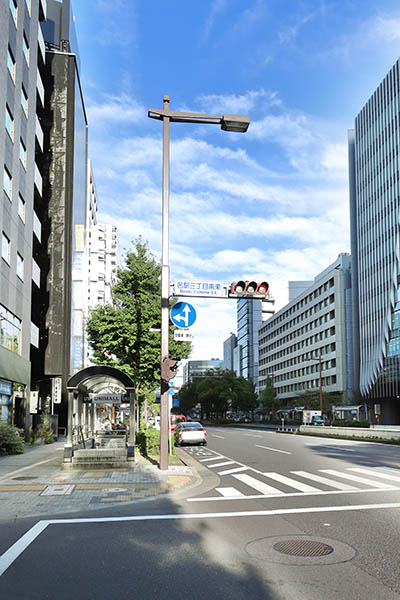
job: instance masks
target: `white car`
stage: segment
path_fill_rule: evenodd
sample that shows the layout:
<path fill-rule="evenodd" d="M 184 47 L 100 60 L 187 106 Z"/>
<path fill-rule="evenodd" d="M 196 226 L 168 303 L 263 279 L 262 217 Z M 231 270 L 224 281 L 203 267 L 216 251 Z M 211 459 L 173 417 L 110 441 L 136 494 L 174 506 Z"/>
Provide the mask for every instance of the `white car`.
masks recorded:
<path fill-rule="evenodd" d="M 175 445 L 180 446 L 187 444 L 196 444 L 207 445 L 207 435 L 206 431 L 203 427 L 199 422 L 182 422 L 177 425 L 174 434 Z"/>

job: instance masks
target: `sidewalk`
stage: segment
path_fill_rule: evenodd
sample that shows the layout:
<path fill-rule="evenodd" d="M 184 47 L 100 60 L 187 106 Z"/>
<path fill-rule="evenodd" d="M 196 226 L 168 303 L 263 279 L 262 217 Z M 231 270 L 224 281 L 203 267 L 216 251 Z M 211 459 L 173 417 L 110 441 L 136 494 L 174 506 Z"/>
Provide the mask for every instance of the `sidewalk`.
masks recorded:
<path fill-rule="evenodd" d="M 63 456 L 64 440 L 48 445 L 40 446 L 29 446 L 24 454 L 0 457 L 0 520 L 4 518 L 20 518 L 30 516 L 40 516 L 59 513 L 91 510 L 118 505 L 168 494 L 183 496 L 192 488 L 200 483 L 201 479 L 195 469 L 187 466 L 170 466 L 167 472 L 161 472 L 158 467 L 151 464 L 140 456 L 135 467 L 111 470 L 65 470 L 62 460 Z"/>

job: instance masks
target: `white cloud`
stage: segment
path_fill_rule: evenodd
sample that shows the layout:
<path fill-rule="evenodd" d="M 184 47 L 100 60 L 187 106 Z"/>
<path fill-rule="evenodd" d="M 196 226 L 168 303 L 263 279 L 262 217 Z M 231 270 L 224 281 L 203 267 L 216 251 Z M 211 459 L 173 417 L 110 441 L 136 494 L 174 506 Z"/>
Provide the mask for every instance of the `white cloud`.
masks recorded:
<path fill-rule="evenodd" d="M 280 105 L 280 101 L 277 96 L 276 92 L 260 89 L 262 90 L 252 90 L 248 91 L 244 94 L 238 95 L 219 95 L 213 94 L 200 96 L 197 100 L 203 108 L 213 114 L 248 114 L 261 104 L 262 107 L 276 106 Z"/>
<path fill-rule="evenodd" d="M 107 128 L 109 124 L 122 123 L 130 123 L 135 124 L 144 120 L 147 116 L 147 112 L 144 106 L 126 94 L 122 94 L 119 96 L 105 96 L 104 102 L 97 102 L 91 101 L 87 104 L 88 120 L 90 125 L 98 127 L 99 125 Z"/>

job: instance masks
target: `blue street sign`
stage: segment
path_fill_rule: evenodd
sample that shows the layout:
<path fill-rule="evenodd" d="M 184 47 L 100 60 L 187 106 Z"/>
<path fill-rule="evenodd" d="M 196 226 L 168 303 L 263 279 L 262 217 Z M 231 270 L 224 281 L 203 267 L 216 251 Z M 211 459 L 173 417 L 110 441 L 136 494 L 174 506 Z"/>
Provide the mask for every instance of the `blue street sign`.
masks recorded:
<path fill-rule="evenodd" d="M 192 326 L 196 319 L 196 312 L 194 307 L 190 304 L 186 302 L 178 302 L 171 308 L 170 315 L 171 320 L 177 327 L 182 328 L 186 328 Z"/>

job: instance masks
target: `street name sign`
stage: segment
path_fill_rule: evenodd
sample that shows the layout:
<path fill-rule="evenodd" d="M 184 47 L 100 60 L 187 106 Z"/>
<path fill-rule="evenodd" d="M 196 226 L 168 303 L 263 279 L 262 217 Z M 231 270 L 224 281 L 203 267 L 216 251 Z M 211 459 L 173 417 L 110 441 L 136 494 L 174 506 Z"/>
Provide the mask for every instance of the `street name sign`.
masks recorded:
<path fill-rule="evenodd" d="M 174 339 L 177 341 L 193 341 L 194 339 L 194 335 L 187 330 L 185 329 L 181 329 L 179 330 L 175 330 L 174 333 Z"/>
<path fill-rule="evenodd" d="M 196 311 L 194 307 L 190 304 L 185 302 L 178 302 L 171 308 L 170 315 L 171 320 L 177 327 L 182 328 L 187 328 L 191 326 L 195 322 L 196 318 Z"/>
<path fill-rule="evenodd" d="M 211 297 L 227 297 L 226 287 L 222 282 L 218 281 L 192 280 L 178 280 L 173 284 L 174 288 L 174 295 L 177 296 Z"/>

